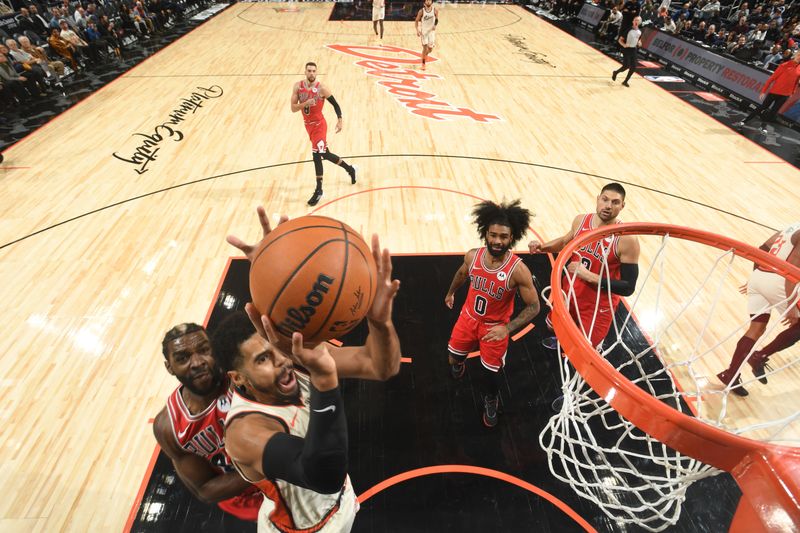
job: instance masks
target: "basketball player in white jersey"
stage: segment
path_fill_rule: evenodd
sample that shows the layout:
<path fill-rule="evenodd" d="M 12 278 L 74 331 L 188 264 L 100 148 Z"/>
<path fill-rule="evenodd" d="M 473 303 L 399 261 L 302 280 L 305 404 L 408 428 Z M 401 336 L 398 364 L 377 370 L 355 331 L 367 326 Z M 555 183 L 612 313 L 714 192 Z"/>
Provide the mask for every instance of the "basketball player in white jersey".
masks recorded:
<path fill-rule="evenodd" d="M 422 70 L 426 70 L 426 63 L 427 55 L 433 50 L 435 43 L 435 30 L 438 24 L 438 8 L 433 7 L 432 0 L 424 0 L 424 6 L 419 11 L 415 20 L 415 27 L 418 35 L 422 41 Z"/>
<path fill-rule="evenodd" d="M 385 6 L 385 0 L 373 0 L 372 9 L 372 14 L 373 28 L 376 36 L 379 36 L 379 45 L 382 45 L 382 41 L 384 32 Z M 378 31 L 378 25 L 380 25 L 380 34 Z"/>
<path fill-rule="evenodd" d="M 768 359 L 771 355 L 791 346 L 800 340 L 800 312 L 790 296 L 795 291 L 795 284 L 778 274 L 762 270 L 755 266 L 746 286 L 746 293 L 748 297 L 748 312 L 751 318 L 751 322 L 747 332 L 738 342 L 729 367 L 716 376 L 727 385 L 733 384 L 732 391 L 740 396 L 747 396 L 748 392 L 741 384 L 741 375 L 736 375 L 746 358 L 754 374 L 762 383 L 766 384 L 765 367 Z M 793 265 L 800 266 L 800 221 L 771 236 L 760 248 Z M 786 320 L 791 324 L 770 343 L 760 350 L 750 353 L 758 339 L 763 335 L 770 317 L 770 311 L 765 309 L 772 307 L 782 315 L 786 312 Z"/>
<path fill-rule="evenodd" d="M 385 380 L 399 372 L 401 354 L 399 341 L 391 319 L 393 300 L 399 288 L 399 281 L 391 279 L 391 259 L 388 250 L 381 251 L 377 236 L 373 236 L 372 247 L 378 271 L 378 289 L 367 317 L 369 333 L 364 346 L 338 347 L 325 343 L 313 347 L 303 346 L 302 335 L 295 333 L 288 347 L 284 339 L 278 336 L 267 317 L 260 316 L 251 303 L 246 306 L 249 319 L 239 312 L 222 322 L 215 333 L 213 342 L 216 357 L 229 375 L 236 388 L 226 423 L 226 450 L 242 476 L 260 488 L 265 496 L 258 522 L 260 532 L 307 530 L 330 532 L 350 531 L 358 506 L 347 472 L 347 427 L 337 380 L 342 377 Z M 227 240 L 251 258 L 254 248 L 233 236 Z M 262 207 L 258 212 L 264 235 L 269 234 L 270 226 Z M 294 363 L 302 365 L 309 373 L 294 369 Z"/>

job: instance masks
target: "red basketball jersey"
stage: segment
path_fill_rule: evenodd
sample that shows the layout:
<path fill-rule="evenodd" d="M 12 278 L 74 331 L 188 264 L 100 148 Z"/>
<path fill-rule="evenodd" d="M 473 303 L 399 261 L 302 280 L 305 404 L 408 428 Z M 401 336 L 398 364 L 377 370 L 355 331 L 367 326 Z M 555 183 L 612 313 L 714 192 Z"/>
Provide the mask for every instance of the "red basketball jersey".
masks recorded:
<path fill-rule="evenodd" d="M 213 469 L 221 474 L 225 474 L 236 471 L 225 450 L 224 443 L 224 423 L 231 405 L 232 393 L 226 378 L 221 386 L 221 391 L 216 400 L 200 413 L 193 415 L 186 406 L 181 395 L 181 385 L 168 397 L 167 408 L 173 433 L 177 442 L 183 449 L 206 459 Z M 246 521 L 256 521 L 263 498 L 256 487 L 252 486 L 235 497 L 217 502 L 218 506 L 224 511 Z"/>
<path fill-rule="evenodd" d="M 306 86 L 306 80 L 302 80 L 300 84 L 298 92 L 299 102 L 304 102 L 310 99 L 317 99 L 316 103 L 308 107 L 302 109 L 303 119 L 306 124 L 315 124 L 324 120 L 324 116 L 322 111 L 325 101 L 320 95 L 320 83 L 316 82 L 309 87 Z"/>
<path fill-rule="evenodd" d="M 235 470 L 224 448 L 224 422 L 230 407 L 232 393 L 229 389 L 226 379 L 218 398 L 202 412 L 195 415 L 191 414 L 184 402 L 181 393 L 182 386 L 178 387 L 169 397 L 167 401 L 167 408 L 174 436 L 179 445 L 185 450 L 205 458 L 215 470 L 221 473 L 227 473 Z"/>
<path fill-rule="evenodd" d="M 488 250 L 484 247 L 477 251 L 469 270 L 470 284 L 466 300 L 461 310 L 477 320 L 487 323 L 508 323 L 513 310 L 516 288 L 509 288 L 512 272 L 521 259 L 510 252 L 504 263 L 496 269 L 487 269 L 483 263 L 483 258 Z"/>
<path fill-rule="evenodd" d="M 583 246 L 573 253 L 573 262 L 578 260 L 591 272 L 597 274 L 603 278 L 610 275 L 610 279 L 620 279 L 620 262 L 618 252 L 619 235 L 610 235 L 599 241 L 592 242 Z M 576 297 L 579 307 L 590 306 L 594 308 L 597 297 L 597 287 L 576 277 L 574 284 Z M 597 306 L 601 309 L 608 309 L 615 308 L 620 298 L 617 294 L 611 294 L 611 303 L 605 290 L 600 296 Z M 583 219 L 580 226 L 573 236 L 575 238 L 582 234 L 597 228 L 592 228 L 593 214 L 586 214 Z M 571 276 L 566 276 L 564 287 L 568 291 L 567 280 L 571 279 Z M 607 270 L 602 264 L 607 261 Z"/>

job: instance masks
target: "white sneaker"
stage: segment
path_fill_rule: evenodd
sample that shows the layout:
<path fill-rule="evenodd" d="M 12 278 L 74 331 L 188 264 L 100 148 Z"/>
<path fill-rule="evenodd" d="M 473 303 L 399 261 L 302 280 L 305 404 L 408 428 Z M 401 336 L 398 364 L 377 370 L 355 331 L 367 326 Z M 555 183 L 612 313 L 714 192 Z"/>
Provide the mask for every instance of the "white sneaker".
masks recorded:
<path fill-rule="evenodd" d="M 739 121 L 732 126 L 736 128 L 741 128 L 745 126 L 745 122 L 743 121 Z"/>
<path fill-rule="evenodd" d="M 767 135 L 768 134 L 768 130 L 764 127 L 763 126 L 760 130 L 760 131 L 763 135 Z"/>

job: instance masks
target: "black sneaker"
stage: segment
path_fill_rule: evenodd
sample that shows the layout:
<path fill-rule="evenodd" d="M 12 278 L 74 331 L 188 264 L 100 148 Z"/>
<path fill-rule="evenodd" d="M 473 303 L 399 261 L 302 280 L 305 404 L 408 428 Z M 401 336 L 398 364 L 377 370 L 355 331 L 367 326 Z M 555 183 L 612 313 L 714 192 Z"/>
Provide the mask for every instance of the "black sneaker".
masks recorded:
<path fill-rule="evenodd" d="M 627 81 L 623 81 L 622 84 L 622 85 L 626 87 L 630 87 L 630 86 Z"/>
<path fill-rule="evenodd" d="M 617 72 L 615 71 L 613 72 L 612 73 L 612 81 L 615 81 L 617 76 Z"/>
<path fill-rule="evenodd" d="M 308 201 L 307 204 L 310 206 L 314 206 L 319 202 L 323 195 L 323 191 L 321 188 L 317 188 L 314 192 L 311 197 Z"/>
<path fill-rule="evenodd" d="M 348 173 L 351 179 L 351 184 L 355 184 L 356 182 L 356 170 L 357 170 L 355 166 L 351 166 L 352 170 L 353 171 L 348 171 Z"/>
<path fill-rule="evenodd" d="M 748 396 L 749 392 L 741 385 L 741 376 L 737 376 L 735 380 L 732 379 L 733 372 L 729 374 L 728 370 L 717 374 L 718 379 L 722 382 L 727 386 L 731 386 L 731 391 L 737 395 L 743 397 Z"/>
<path fill-rule="evenodd" d="M 465 363 L 460 363 L 450 364 L 451 377 L 457 380 L 463 377 L 465 373 Z"/>
<path fill-rule="evenodd" d="M 766 375 L 767 370 L 772 370 L 767 363 L 768 357 L 762 356 L 760 352 L 754 352 L 751 358 L 751 365 L 754 376 L 763 384 L 767 384 L 768 382 Z"/>
<path fill-rule="evenodd" d="M 486 427 L 491 428 L 495 427 L 498 422 L 498 414 L 497 410 L 498 406 L 498 398 L 488 395 L 484 396 L 484 410 L 482 418 L 483 423 Z"/>
<path fill-rule="evenodd" d="M 556 336 L 551 336 L 542 339 L 541 343 L 544 348 L 551 350 L 558 350 L 558 341 Z"/>

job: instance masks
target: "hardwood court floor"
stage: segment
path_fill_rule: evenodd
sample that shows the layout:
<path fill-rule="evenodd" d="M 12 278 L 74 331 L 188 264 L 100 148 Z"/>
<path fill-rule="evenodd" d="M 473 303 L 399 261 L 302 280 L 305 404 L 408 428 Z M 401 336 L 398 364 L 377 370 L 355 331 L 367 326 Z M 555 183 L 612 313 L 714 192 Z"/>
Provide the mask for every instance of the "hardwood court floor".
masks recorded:
<path fill-rule="evenodd" d="M 342 219 L 363 233 L 377 232 L 392 251 L 410 253 L 460 252 L 480 244 L 467 214 L 478 198 L 519 199 L 536 213 L 532 228 L 546 240 L 566 231 L 575 213 L 592 211 L 597 190 L 610 179 L 624 182 L 630 191 L 623 219 L 661 221 L 704 228 L 756 244 L 796 218 L 798 171 L 700 112 L 637 77 L 629 90 L 607 79 L 616 63 L 515 6 L 441 5 L 436 60 L 412 90 L 430 93 L 428 108 L 465 110 L 501 117 L 484 123 L 460 116 L 438 121 L 412 113 L 354 57 L 326 45 L 372 45 L 370 22 L 328 22 L 331 4 L 300 4 L 298 13 L 282 10 L 287 4 L 236 4 L 7 151 L 5 157 L 20 169 L 3 172 L 0 229 L 0 304 L 6 328 L 0 344 L 0 374 L 3 395 L 0 482 L 9 489 L 0 507 L 1 531 L 116 531 L 123 527 L 155 444 L 148 423 L 175 384 L 163 368 L 158 341 L 175 322 L 203 320 L 231 250 L 223 241 L 226 234 L 257 237 L 254 207 L 263 203 L 270 214 L 305 215 L 314 180 L 308 140 L 299 116 L 289 113 L 291 83 L 301 79 L 303 64 L 312 59 L 344 110 L 344 131 L 329 134 L 330 150 L 360 165 L 360 182 L 352 187 L 343 172 L 326 164 L 326 196 L 317 212 Z M 740 419 L 754 418 L 797 391 L 776 380 L 735 405 Z M 385 54 L 396 62 L 419 48 L 412 23 L 386 23 Z M 726 316 L 744 320 L 745 300 L 734 291 L 724 299 Z M 683 279 L 669 282 L 678 297 Z M 736 270 L 745 279 L 746 264 Z"/>

